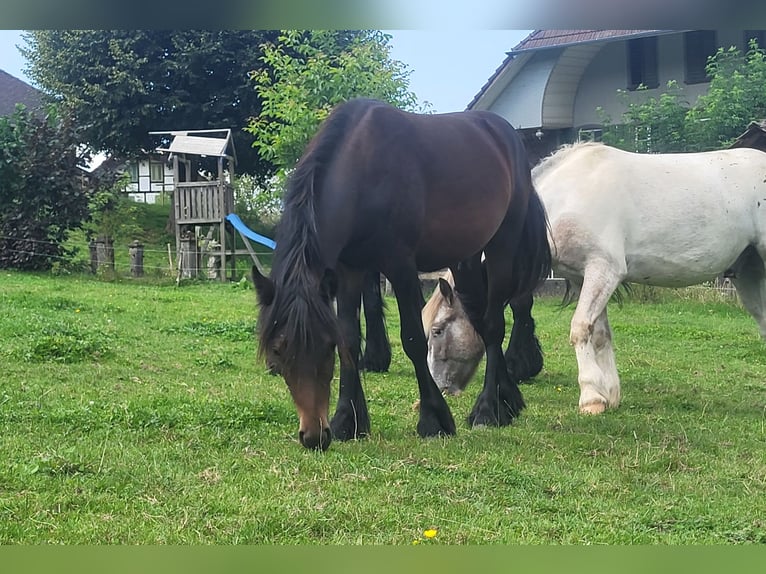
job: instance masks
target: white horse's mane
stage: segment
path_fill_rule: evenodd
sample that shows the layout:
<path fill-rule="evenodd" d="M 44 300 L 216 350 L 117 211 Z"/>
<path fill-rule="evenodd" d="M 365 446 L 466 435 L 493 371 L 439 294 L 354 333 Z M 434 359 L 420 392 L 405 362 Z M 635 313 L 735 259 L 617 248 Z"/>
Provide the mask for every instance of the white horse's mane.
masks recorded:
<path fill-rule="evenodd" d="M 565 144 L 556 149 L 552 153 L 541 160 L 532 170 L 532 174 L 533 180 L 543 172 L 555 166 L 575 151 L 584 148 L 605 148 L 604 144 L 600 142 L 584 141 L 570 144 Z"/>

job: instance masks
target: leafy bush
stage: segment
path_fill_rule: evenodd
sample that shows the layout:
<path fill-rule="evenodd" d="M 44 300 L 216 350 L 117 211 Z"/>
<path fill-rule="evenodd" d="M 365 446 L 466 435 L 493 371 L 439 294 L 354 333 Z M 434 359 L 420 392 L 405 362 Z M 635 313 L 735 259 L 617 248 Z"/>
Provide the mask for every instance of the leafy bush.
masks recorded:
<path fill-rule="evenodd" d="M 46 116 L 42 119 L 20 106 L 12 116 L 0 117 L 0 268 L 14 268 L 24 270 L 36 270 L 49 269 L 54 262 L 66 255 L 64 244 L 70 231 L 81 226 L 88 216 L 88 196 L 78 166 L 83 166 L 88 157 L 78 144 L 78 134 L 71 117 L 59 115 L 54 107 L 49 108 Z"/>
<path fill-rule="evenodd" d="M 746 128 L 750 122 L 766 118 L 766 91 L 762 88 L 766 82 L 766 52 L 751 39 L 748 52 L 744 55 L 736 48 L 720 49 L 709 60 L 706 70 L 711 79 L 708 91 L 691 104 L 685 98 L 683 91 L 675 81 L 669 81 L 666 92 L 657 97 L 646 98 L 645 90 L 640 89 L 632 94 L 623 90 L 617 92 L 625 102 L 626 110 L 619 122 L 613 123 L 610 117 L 602 117 L 605 126 L 603 140 L 611 145 L 632 151 L 658 153 L 704 151 L 728 147 Z"/>

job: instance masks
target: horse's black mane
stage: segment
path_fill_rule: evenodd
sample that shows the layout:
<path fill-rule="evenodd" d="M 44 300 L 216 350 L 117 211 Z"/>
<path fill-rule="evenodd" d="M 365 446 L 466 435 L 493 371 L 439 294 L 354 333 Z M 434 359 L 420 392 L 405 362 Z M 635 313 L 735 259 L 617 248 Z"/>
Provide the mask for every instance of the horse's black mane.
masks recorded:
<path fill-rule="evenodd" d="M 338 106 L 332 111 L 310 143 L 288 180 L 285 192 L 283 214 L 276 232 L 277 247 L 273 259 L 271 278 L 275 285 L 275 297 L 271 305 L 264 309 L 260 318 L 260 347 L 263 351 L 283 326 L 287 345 L 284 352 L 293 357 L 298 350 L 312 347 L 314 329 L 319 328 L 333 336 L 335 341 L 339 341 L 339 330 L 337 318 L 327 294 L 321 291 L 321 280 L 325 270 L 317 232 L 315 204 L 320 195 L 324 169 L 332 159 L 337 148 L 355 121 L 374 102 L 367 100 L 352 100 Z"/>

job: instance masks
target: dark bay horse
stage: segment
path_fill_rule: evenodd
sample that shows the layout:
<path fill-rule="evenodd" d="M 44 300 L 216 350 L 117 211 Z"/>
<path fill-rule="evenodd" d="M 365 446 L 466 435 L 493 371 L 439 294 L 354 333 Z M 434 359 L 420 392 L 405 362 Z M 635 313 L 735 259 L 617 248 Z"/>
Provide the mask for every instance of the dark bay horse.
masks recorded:
<path fill-rule="evenodd" d="M 398 303 L 403 348 L 413 364 L 418 384 L 420 406 L 417 430 L 421 437 L 455 434 L 455 422 L 428 369 L 426 340 L 420 316 L 424 301 L 417 272 L 450 268 L 455 279 L 455 289 L 484 343 L 487 358 L 484 385 L 469 417 L 470 425 L 508 425 L 526 405 L 515 381 L 509 378 L 501 346 L 505 335 L 503 308 L 509 300 L 534 290 L 550 271 L 550 252 L 546 236 L 547 223 L 544 208 L 533 188 L 526 152 L 517 132 L 500 115 L 479 111 L 432 115 L 410 114 L 378 101 L 358 99 L 337 106 L 316 133 L 288 181 L 270 278 L 252 269 L 260 309 L 258 322 L 259 354 L 280 367 L 300 418 L 299 441 L 307 448 L 327 449 L 332 438 L 344 440 L 365 436 L 370 430 L 368 410 L 359 375 L 360 308 L 365 272 L 381 271 L 392 284 Z M 336 345 L 340 355 L 340 388 L 335 414 L 329 421 L 330 386 L 334 373 Z"/>

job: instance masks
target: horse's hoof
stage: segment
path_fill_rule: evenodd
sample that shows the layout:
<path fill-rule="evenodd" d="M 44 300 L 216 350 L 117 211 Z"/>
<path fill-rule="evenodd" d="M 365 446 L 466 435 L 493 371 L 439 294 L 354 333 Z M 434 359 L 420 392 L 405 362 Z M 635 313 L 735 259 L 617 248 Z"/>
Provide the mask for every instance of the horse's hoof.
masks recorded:
<path fill-rule="evenodd" d="M 452 436 L 456 434 L 456 427 L 453 420 L 450 415 L 441 421 L 433 419 L 423 419 L 421 411 L 421 419 L 418 423 L 417 428 L 418 435 L 422 438 L 427 438 L 445 436 Z"/>
<path fill-rule="evenodd" d="M 417 399 L 412 405 L 412 410 L 417 412 L 418 411 L 420 410 L 420 399 Z"/>
<path fill-rule="evenodd" d="M 580 413 L 588 415 L 595 415 L 602 414 L 606 409 L 606 402 L 597 401 L 599 402 L 590 403 L 586 405 L 582 405 L 580 408 Z"/>
<path fill-rule="evenodd" d="M 485 428 L 490 427 L 499 427 L 511 425 L 512 419 L 506 416 L 499 418 L 493 416 L 476 414 L 473 414 L 468 416 L 468 424 L 471 429 Z"/>
<path fill-rule="evenodd" d="M 370 432 L 370 428 L 369 421 L 366 421 L 333 419 L 330 424 L 333 439 L 343 442 L 346 441 L 366 438 Z"/>

